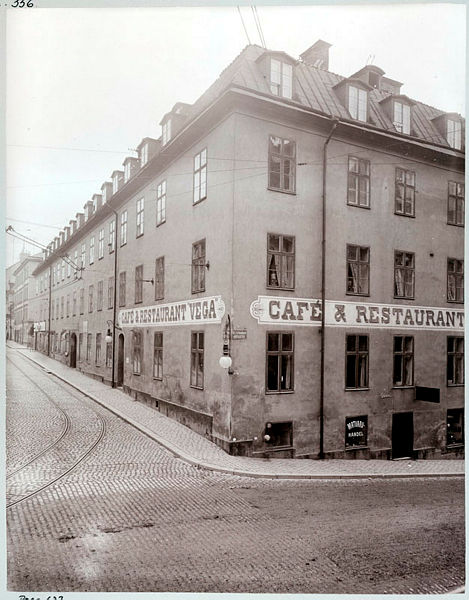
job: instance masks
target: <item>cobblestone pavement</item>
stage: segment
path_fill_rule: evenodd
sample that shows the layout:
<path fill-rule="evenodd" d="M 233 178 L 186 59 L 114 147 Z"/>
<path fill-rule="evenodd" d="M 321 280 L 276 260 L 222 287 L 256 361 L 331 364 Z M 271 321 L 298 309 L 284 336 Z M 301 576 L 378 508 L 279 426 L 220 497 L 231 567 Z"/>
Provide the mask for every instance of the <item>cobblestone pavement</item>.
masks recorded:
<path fill-rule="evenodd" d="M 199 469 L 178 458 L 125 422 L 35 367 L 19 354 L 12 359 L 41 388 L 41 392 L 8 364 L 8 416 L 12 440 L 8 440 L 8 466 L 18 468 L 31 454 L 39 452 L 60 435 L 63 425 L 42 394 L 47 393 L 67 412 L 75 408 L 72 424 L 78 419 L 81 433 L 94 426 L 98 415 L 106 421 L 106 433 L 92 453 L 63 479 L 7 511 L 8 557 L 8 589 L 18 591 L 120 591 L 330 593 L 443 593 L 464 583 L 464 483 L 462 478 L 447 478 L 293 481 L 246 478 Z M 42 439 L 41 443 L 26 434 L 29 428 Z M 65 447 L 59 462 L 68 460 Z M 71 437 L 71 454 L 77 449 Z M 91 442 L 87 433 L 82 444 Z"/>

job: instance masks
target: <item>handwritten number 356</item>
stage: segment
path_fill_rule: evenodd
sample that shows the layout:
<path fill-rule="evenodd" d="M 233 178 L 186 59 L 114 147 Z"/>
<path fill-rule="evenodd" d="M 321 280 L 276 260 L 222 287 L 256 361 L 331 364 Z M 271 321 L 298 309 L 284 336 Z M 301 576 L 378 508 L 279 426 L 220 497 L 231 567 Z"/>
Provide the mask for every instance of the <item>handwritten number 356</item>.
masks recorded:
<path fill-rule="evenodd" d="M 27 2 L 24 1 L 26 0 L 15 0 L 11 6 L 14 7 L 21 7 L 19 8 L 26 7 L 33 7 L 34 5 L 32 0 L 27 0 Z"/>

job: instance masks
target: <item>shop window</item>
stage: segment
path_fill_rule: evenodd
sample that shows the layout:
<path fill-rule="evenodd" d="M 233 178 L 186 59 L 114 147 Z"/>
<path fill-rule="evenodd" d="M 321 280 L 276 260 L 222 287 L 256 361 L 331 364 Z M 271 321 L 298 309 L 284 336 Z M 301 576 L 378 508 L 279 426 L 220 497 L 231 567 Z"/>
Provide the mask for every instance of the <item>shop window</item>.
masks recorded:
<path fill-rule="evenodd" d="M 207 195 L 207 149 L 204 149 L 194 157 L 193 192 L 193 205 L 205 199 Z"/>
<path fill-rule="evenodd" d="M 346 335 L 346 389 L 355 389 L 368 388 L 368 367 L 369 345 L 368 336 L 358 335 Z"/>
<path fill-rule="evenodd" d="M 465 261 L 453 258 L 448 258 L 447 265 L 447 302 L 454 302 L 463 303 L 464 299 L 464 262 Z"/>
<path fill-rule="evenodd" d="M 348 244 L 346 248 L 347 258 L 347 294 L 352 295 L 369 295 L 369 290 L 370 255 L 370 249 L 367 247 L 362 247 Z"/>
<path fill-rule="evenodd" d="M 126 272 L 121 272 L 119 275 L 119 306 L 125 306 L 126 302 Z"/>
<path fill-rule="evenodd" d="M 159 184 L 158 183 L 157 190 L 156 217 L 156 225 L 158 226 L 166 221 L 166 180 L 165 180 Z"/>
<path fill-rule="evenodd" d="M 143 336 L 141 331 L 133 331 L 133 350 L 132 354 L 133 358 L 133 374 L 140 375 L 142 371 L 143 340 Z"/>
<path fill-rule="evenodd" d="M 205 277 L 206 259 L 205 240 L 200 240 L 192 245 L 192 267 L 191 271 L 192 277 L 192 293 L 196 293 L 205 291 Z"/>
<path fill-rule="evenodd" d="M 367 440 L 368 426 L 368 418 L 366 414 L 361 416 L 351 417 L 346 417 L 345 422 L 345 448 L 362 447 L 366 447 L 368 444 Z"/>
<path fill-rule="evenodd" d="M 350 156 L 348 160 L 348 182 L 347 205 L 369 208 L 370 206 L 370 161 L 368 160 L 355 158 Z"/>
<path fill-rule="evenodd" d="M 395 191 L 395 214 L 412 217 L 415 217 L 415 172 L 398 168 L 396 168 Z"/>
<path fill-rule="evenodd" d="M 275 95 L 290 99 L 292 98 L 293 84 L 293 68 L 290 64 L 271 58 L 270 85 L 271 93 Z"/>
<path fill-rule="evenodd" d="M 404 387 L 413 385 L 414 358 L 414 338 L 411 336 L 394 336 L 393 357 L 393 385 L 396 387 Z"/>
<path fill-rule="evenodd" d="M 153 377 L 157 379 L 162 379 L 163 375 L 163 333 L 157 331 L 154 335 L 154 344 L 153 367 Z"/>
<path fill-rule="evenodd" d="M 135 303 L 141 303 L 143 300 L 143 265 L 140 265 L 135 268 Z"/>
<path fill-rule="evenodd" d="M 415 264 L 415 257 L 414 253 L 401 251 L 395 251 L 394 256 L 394 298 L 401 298 L 414 299 Z"/>
<path fill-rule="evenodd" d="M 465 194 L 465 187 L 463 183 L 449 182 L 448 189 L 448 216 L 447 218 L 448 224 L 463 226 L 464 222 Z"/>
<path fill-rule="evenodd" d="M 294 333 L 267 332 L 267 337 L 266 360 L 266 392 L 290 392 L 294 390 Z"/>
<path fill-rule="evenodd" d="M 447 337 L 447 381 L 448 385 L 464 385 L 464 337 Z"/>
<path fill-rule="evenodd" d="M 203 389 L 204 385 L 204 332 L 192 332 L 191 337 L 191 363 L 190 386 L 196 388 Z"/>
<path fill-rule="evenodd" d="M 164 256 L 156 259 L 155 264 L 155 300 L 160 300 L 164 299 L 164 285 L 165 267 Z"/>
<path fill-rule="evenodd" d="M 267 239 L 267 287 L 271 288 L 288 289 L 294 289 L 295 253 L 295 237 L 276 234 L 268 234 Z"/>
<path fill-rule="evenodd" d="M 292 422 L 280 422 L 274 423 L 268 422 L 265 427 L 264 440 L 269 446 L 278 447 L 292 447 L 293 443 L 293 426 Z"/>
<path fill-rule="evenodd" d="M 458 445 L 464 445 L 464 408 L 457 408 L 455 409 L 448 409 L 447 414 L 447 446 Z"/>
<path fill-rule="evenodd" d="M 294 193 L 296 185 L 296 143 L 292 140 L 281 138 L 277 136 L 269 135 L 269 141 L 268 164 L 268 188 L 277 191 Z"/>
<path fill-rule="evenodd" d="M 137 238 L 143 235 L 144 231 L 144 198 L 140 198 L 136 204 L 136 236 Z"/>
<path fill-rule="evenodd" d="M 95 359 L 96 365 L 100 365 L 101 363 L 101 356 L 102 338 L 102 334 L 97 332 L 96 337 L 96 352 Z"/>

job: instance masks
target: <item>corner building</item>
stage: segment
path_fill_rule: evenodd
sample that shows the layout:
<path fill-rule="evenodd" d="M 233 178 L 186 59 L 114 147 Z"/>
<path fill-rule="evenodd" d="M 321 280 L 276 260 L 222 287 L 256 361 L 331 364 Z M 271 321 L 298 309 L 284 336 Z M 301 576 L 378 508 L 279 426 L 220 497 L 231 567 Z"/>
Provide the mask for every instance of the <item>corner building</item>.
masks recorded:
<path fill-rule="evenodd" d="M 161 138 L 144 138 L 138 147 L 139 158 L 127 157 L 124 164 L 50 245 L 35 277 L 51 280 L 50 352 L 57 358 L 102 381 L 120 386 L 128 393 L 213 440 L 229 453 L 271 457 L 305 457 L 376 458 L 460 456 L 463 452 L 464 344 L 463 339 L 464 119 L 416 101 L 400 93 L 402 85 L 371 64 L 346 79 L 328 71 L 329 45 L 319 40 L 297 60 L 285 53 L 248 45 L 194 105 L 179 103 L 163 117 Z M 222 369 L 220 357 L 231 357 Z"/>

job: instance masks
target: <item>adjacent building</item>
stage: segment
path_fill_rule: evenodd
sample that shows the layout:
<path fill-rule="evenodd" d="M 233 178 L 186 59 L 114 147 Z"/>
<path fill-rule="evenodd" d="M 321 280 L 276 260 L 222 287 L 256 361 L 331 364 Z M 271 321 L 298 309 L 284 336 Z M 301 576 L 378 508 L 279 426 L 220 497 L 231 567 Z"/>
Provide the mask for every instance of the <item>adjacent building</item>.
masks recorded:
<path fill-rule="evenodd" d="M 9 290 L 7 290 L 9 298 L 9 323 L 11 339 L 19 343 L 31 346 L 34 344 L 34 335 L 35 329 L 34 325 L 36 318 L 35 312 L 32 308 L 32 302 L 34 305 L 36 279 L 33 275 L 34 270 L 42 261 L 41 256 L 22 253 L 18 264 L 14 267 L 9 269 L 10 275 L 7 280 L 9 284 Z"/>
<path fill-rule="evenodd" d="M 463 325 L 464 151 L 464 120 L 460 115 L 439 110 L 403 95 L 400 83 L 372 64 L 346 78 L 329 71 L 329 44 L 319 41 L 296 59 L 285 53 L 248 45 L 194 105 L 178 103 L 161 119 L 161 138 L 144 138 L 138 147 L 138 157 L 129 157 L 53 241 L 35 271 L 40 320 L 39 347 L 84 373 L 123 388 L 128 394 L 204 434 L 230 453 L 258 456 L 381 458 L 455 456 L 463 451 L 464 361 Z"/>

